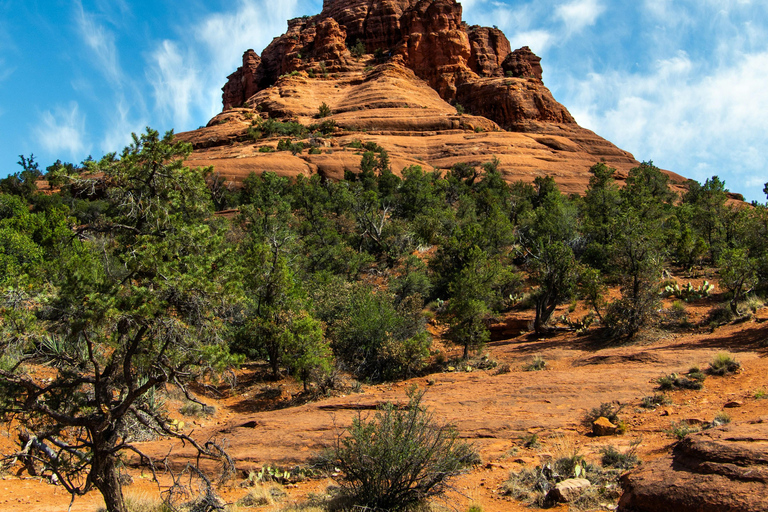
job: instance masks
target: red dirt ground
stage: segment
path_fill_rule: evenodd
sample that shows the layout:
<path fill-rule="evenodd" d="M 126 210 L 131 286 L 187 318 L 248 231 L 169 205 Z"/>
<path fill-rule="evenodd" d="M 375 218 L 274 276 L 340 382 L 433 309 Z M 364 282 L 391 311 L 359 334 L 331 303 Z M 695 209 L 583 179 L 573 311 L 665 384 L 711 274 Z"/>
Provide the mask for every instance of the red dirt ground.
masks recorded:
<path fill-rule="evenodd" d="M 641 459 L 650 460 L 670 450 L 673 440 L 663 432 L 674 420 L 711 421 L 727 402 L 740 401 L 739 407 L 726 409 L 735 424 L 768 416 L 768 400 L 755 399 L 755 391 L 768 389 L 768 308 L 763 309 L 751 320 L 716 328 L 674 332 L 658 331 L 628 346 L 610 346 L 592 337 L 566 332 L 538 339 L 527 333 L 488 344 L 487 353 L 500 365 L 510 365 L 507 374 L 495 369 L 438 373 L 397 383 L 362 387 L 361 392 L 278 409 L 273 408 L 300 402 L 299 386 L 287 381 L 278 383 L 261 381 L 252 367 L 241 372 L 238 386 L 220 398 L 206 395 L 204 401 L 216 406 L 216 414 L 206 419 L 185 419 L 185 430 L 202 440 L 214 436 L 225 444 L 243 472 L 267 465 L 290 466 L 306 462 L 310 456 L 328 446 L 356 414 L 372 414 L 371 410 L 385 401 L 405 401 L 407 389 L 414 385 L 427 390 L 424 400 L 439 419 L 456 425 L 462 437 L 476 444 L 484 464 L 453 482 L 455 490 L 447 499 L 456 511 L 477 503 L 486 512 L 530 510 L 502 495 L 499 488 L 510 472 L 537 462 L 540 453 L 558 454 L 565 446 L 579 449 L 588 459 L 597 460 L 600 446 L 627 447 L 634 438 L 643 437 L 638 451 Z M 639 407 L 640 399 L 655 392 L 657 377 L 674 372 L 684 372 L 696 364 L 704 370 L 717 352 L 727 351 L 743 364 L 740 373 L 726 377 L 707 377 L 703 391 L 671 391 L 672 404 L 652 411 Z M 31 478 L 20 478 L 7 474 L 0 483 L 0 510 L 57 512 L 67 510 L 69 497 L 64 490 Z M 625 405 L 620 415 L 629 428 L 626 435 L 594 439 L 580 423 L 586 411 L 611 400 Z M 193 452 L 166 439 L 143 444 L 142 451 L 162 459 L 174 445 L 170 461 L 180 467 Z M 309 480 L 287 488 L 288 498 L 274 509 L 302 500 L 309 493 L 322 493 L 331 479 Z M 134 469 L 134 484 L 124 489 L 127 495 L 157 496 L 158 487 Z M 102 503 L 97 492 L 76 500 L 72 510 L 94 512 Z M 694 321 L 699 321 L 716 302 L 710 298 L 686 306 Z M 530 321 L 530 311 L 510 313 L 503 321 L 513 329 Z M 547 369 L 528 373 L 521 368 L 537 354 L 547 360 Z M 536 432 L 543 445 L 534 450 L 522 447 L 521 436 Z M 248 491 L 235 486 L 222 492 L 226 500 L 234 502 Z M 9 449 L 11 432 L 5 429 L 0 437 L 0 449 Z M 565 306 L 556 316 L 568 313 Z M 579 308 L 571 315 L 579 317 Z"/>

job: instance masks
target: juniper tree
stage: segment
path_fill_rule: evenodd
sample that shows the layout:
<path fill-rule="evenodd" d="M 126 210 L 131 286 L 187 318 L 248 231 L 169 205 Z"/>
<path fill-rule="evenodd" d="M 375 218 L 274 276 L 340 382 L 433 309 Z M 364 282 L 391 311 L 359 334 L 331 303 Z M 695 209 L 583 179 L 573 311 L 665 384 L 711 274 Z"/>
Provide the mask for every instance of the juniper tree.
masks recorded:
<path fill-rule="evenodd" d="M 88 187 L 107 199 L 108 214 L 77 228 L 55 264 L 59 269 L 48 281 L 20 289 L 3 290 L 0 339 L 3 356 L 0 366 L 0 413 L 5 420 L 13 419 L 20 427 L 21 455 L 40 464 L 44 473 L 54 476 L 74 497 L 96 487 L 103 495 L 108 512 L 126 511 L 118 471 L 118 456 L 127 449 L 140 453 L 133 443 L 137 425 L 166 434 L 181 435 L 148 397 L 164 385 L 178 386 L 190 397 L 185 383 L 197 376 L 234 362 L 218 335 L 226 297 L 223 275 L 225 252 L 221 250 L 222 232 L 211 219 L 211 201 L 201 171 L 187 168 L 182 164 L 192 147 L 174 140 L 171 131 L 163 137 L 149 128 L 145 134 L 133 136 L 133 143 L 119 155 L 111 154 L 87 167 Z M 45 364 L 46 372 L 35 371 Z"/>

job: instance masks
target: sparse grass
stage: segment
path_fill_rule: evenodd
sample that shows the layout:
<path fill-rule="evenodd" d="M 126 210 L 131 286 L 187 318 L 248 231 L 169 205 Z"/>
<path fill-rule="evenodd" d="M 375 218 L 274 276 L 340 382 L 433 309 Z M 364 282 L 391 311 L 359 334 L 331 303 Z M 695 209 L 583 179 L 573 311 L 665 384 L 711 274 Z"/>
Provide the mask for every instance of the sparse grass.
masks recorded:
<path fill-rule="evenodd" d="M 187 401 L 178 411 L 185 416 L 198 418 L 209 417 L 215 413 L 215 407 L 197 403 L 191 401 Z"/>
<path fill-rule="evenodd" d="M 520 438 L 522 445 L 526 448 L 532 449 L 539 448 L 541 445 L 538 434 L 536 433 L 530 433 L 525 435 Z"/>
<path fill-rule="evenodd" d="M 637 455 L 637 449 L 642 439 L 637 439 L 631 443 L 628 451 L 622 452 L 612 445 L 605 446 L 600 449 L 601 457 L 601 465 L 605 468 L 610 468 L 626 470 L 635 466 L 639 463 L 639 459 Z"/>
<path fill-rule="evenodd" d="M 734 360 L 732 356 L 724 352 L 722 352 L 717 354 L 711 363 L 707 371 L 710 375 L 721 376 L 729 375 L 737 372 L 741 367 L 740 363 Z"/>
<path fill-rule="evenodd" d="M 619 412 L 623 409 L 623 405 L 611 402 L 601 403 L 599 407 L 594 408 L 586 413 L 582 421 L 582 424 L 587 427 L 591 428 L 593 423 L 600 417 L 606 417 L 612 424 L 619 425 L 621 421 L 619 417 Z"/>
<path fill-rule="evenodd" d="M 768 399 L 768 391 L 764 388 L 762 388 L 755 391 L 754 396 L 755 399 Z"/>
<path fill-rule="evenodd" d="M 681 440 L 690 434 L 700 431 L 700 427 L 692 426 L 682 422 L 672 422 L 670 428 L 662 431 L 671 437 Z"/>
<path fill-rule="evenodd" d="M 703 388 L 703 382 L 706 377 L 699 369 L 698 367 L 692 367 L 685 376 L 674 373 L 667 376 L 660 377 L 657 381 L 660 390 L 665 391 L 684 389 L 699 390 Z"/>
<path fill-rule="evenodd" d="M 656 394 L 644 397 L 641 402 L 641 407 L 648 409 L 654 409 L 661 406 L 668 405 L 672 404 L 672 400 L 665 394 L 661 393 Z"/>
<path fill-rule="evenodd" d="M 267 485 L 255 483 L 244 497 L 237 501 L 237 505 L 245 507 L 257 507 L 267 505 L 273 505 L 281 501 L 286 497 L 286 493 L 281 486 L 273 483 Z"/>
<path fill-rule="evenodd" d="M 127 512 L 173 512 L 173 509 L 166 504 L 160 497 L 153 497 L 147 494 L 141 493 L 143 494 L 125 496 L 125 506 Z M 106 508 L 99 508 L 97 512 L 106 512 Z"/>
<path fill-rule="evenodd" d="M 711 425 L 714 427 L 725 425 L 731 422 L 731 418 L 730 415 L 723 411 L 720 411 L 715 417 Z"/>
<path fill-rule="evenodd" d="M 543 357 L 537 354 L 529 364 L 523 366 L 523 371 L 537 371 L 544 370 L 547 364 Z"/>
<path fill-rule="evenodd" d="M 743 301 L 738 303 L 738 311 L 746 311 L 750 313 L 747 313 L 753 315 L 764 306 L 764 302 L 761 298 L 754 295 L 750 295 Z"/>
<path fill-rule="evenodd" d="M 505 494 L 533 506 L 544 507 L 553 505 L 546 500 L 547 491 L 557 483 L 570 478 L 587 478 L 593 485 L 569 505 L 577 510 L 592 510 L 604 503 L 617 501 L 620 494 L 618 478 L 624 470 L 609 468 L 604 468 L 591 464 L 565 439 L 555 442 L 554 460 L 537 466 L 525 468 L 521 471 L 512 473 L 502 488 Z"/>

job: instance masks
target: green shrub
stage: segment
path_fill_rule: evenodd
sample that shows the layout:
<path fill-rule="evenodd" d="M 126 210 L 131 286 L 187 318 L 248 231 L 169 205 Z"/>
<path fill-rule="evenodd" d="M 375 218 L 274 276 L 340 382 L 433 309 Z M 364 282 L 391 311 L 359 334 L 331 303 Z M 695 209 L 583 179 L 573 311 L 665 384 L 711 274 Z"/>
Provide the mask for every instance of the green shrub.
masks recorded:
<path fill-rule="evenodd" d="M 351 55 L 356 59 L 360 59 L 364 54 L 365 56 L 366 49 L 365 45 L 363 41 L 358 40 L 355 45 L 354 45 L 349 48 Z"/>
<path fill-rule="evenodd" d="M 323 102 L 319 108 L 317 117 L 322 118 L 329 117 L 332 113 L 331 108 L 324 102 Z"/>
<path fill-rule="evenodd" d="M 669 405 L 673 402 L 667 395 L 663 394 L 655 394 L 653 395 L 644 397 L 641 402 L 641 407 L 648 409 L 654 409 L 660 406 Z"/>
<path fill-rule="evenodd" d="M 537 355 L 529 364 L 523 366 L 523 371 L 537 371 L 544 370 L 547 364 L 543 357 Z"/>
<path fill-rule="evenodd" d="M 464 107 L 460 104 L 457 103 L 455 106 L 456 111 L 459 115 L 463 115 L 465 112 L 465 111 Z"/>
<path fill-rule="evenodd" d="M 681 440 L 690 434 L 700 431 L 699 427 L 692 426 L 682 422 L 677 423 L 673 421 L 669 429 L 665 429 L 664 432 L 671 437 Z"/>
<path fill-rule="evenodd" d="M 698 390 L 702 389 L 705 376 L 697 367 L 692 367 L 686 375 L 687 376 L 682 376 L 676 373 L 673 373 L 667 376 L 660 377 L 657 381 L 660 390 L 665 391 L 672 390 L 685 389 Z"/>
<path fill-rule="evenodd" d="M 739 362 L 735 361 L 729 354 L 723 352 L 717 354 L 711 363 L 707 371 L 710 375 L 723 376 L 735 373 L 739 370 L 741 366 Z"/>
<path fill-rule="evenodd" d="M 522 444 L 526 448 L 537 448 L 541 446 L 538 434 L 536 433 L 531 433 L 524 435 L 521 439 Z"/>
<path fill-rule="evenodd" d="M 433 416 L 421 403 L 423 393 L 412 390 L 409 394 L 409 404 L 403 409 L 398 409 L 392 402 L 385 405 L 370 419 L 359 416 L 335 443 L 335 464 L 343 476 L 341 482 L 343 493 L 353 505 L 381 510 L 406 509 L 427 499 L 442 494 L 446 488 L 447 479 L 479 461 L 477 453 L 471 445 L 459 440 L 457 431 L 449 426 L 437 423 Z"/>
<path fill-rule="evenodd" d="M 724 304 L 719 304 L 713 308 L 708 314 L 706 322 L 712 327 L 726 324 L 732 321 L 735 317 L 729 305 L 726 303 Z"/>
<path fill-rule="evenodd" d="M 592 409 L 586 413 L 582 421 L 583 425 L 591 428 L 594 421 L 601 417 L 605 417 L 612 423 L 616 425 L 620 424 L 619 412 L 623 409 L 623 405 L 618 404 L 611 402 L 601 403 L 600 406 Z"/>
<path fill-rule="evenodd" d="M 262 153 L 274 152 L 273 151 L 275 150 L 271 147 L 269 146 L 261 146 L 258 151 Z"/>
<path fill-rule="evenodd" d="M 625 470 L 630 469 L 639 463 L 639 459 L 636 453 L 640 440 L 638 439 L 630 445 L 630 448 L 625 452 L 620 451 L 612 445 L 605 446 L 600 448 L 601 458 L 601 464 L 603 467 L 621 469 Z"/>

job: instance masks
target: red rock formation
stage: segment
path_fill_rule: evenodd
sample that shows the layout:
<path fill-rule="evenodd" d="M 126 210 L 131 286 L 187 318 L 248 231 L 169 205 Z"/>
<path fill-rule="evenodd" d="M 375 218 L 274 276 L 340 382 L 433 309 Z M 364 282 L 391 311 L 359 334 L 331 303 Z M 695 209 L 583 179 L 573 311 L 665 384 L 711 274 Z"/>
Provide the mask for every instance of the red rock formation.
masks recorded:
<path fill-rule="evenodd" d="M 679 443 L 671 454 L 646 464 L 621 478 L 624 491 L 617 510 L 627 512 L 653 512 L 663 510 L 682 512 L 718 511 L 731 512 L 763 512 L 768 510 L 768 450 L 768 423 L 748 425 L 733 425 L 692 434 Z"/>
<path fill-rule="evenodd" d="M 249 98 L 259 90 L 259 83 L 262 78 L 259 67 L 261 60 L 254 50 L 250 49 L 243 54 L 242 61 L 243 65 L 230 75 L 226 84 L 223 89 L 223 104 L 225 110 L 242 105 Z"/>
<path fill-rule="evenodd" d="M 454 0 L 422 0 L 405 14 L 403 23 L 403 41 L 397 53 L 403 57 L 407 66 L 436 89 L 442 98 L 450 101 L 455 95 L 457 81 L 462 81 L 462 77 L 472 72 L 467 65 L 471 55 L 471 48 L 468 35 L 462 23 L 462 7 Z"/>
<path fill-rule="evenodd" d="M 341 25 L 346 27 L 349 42 L 353 44 L 359 41 L 364 41 L 368 51 L 372 52 L 377 49 L 388 49 L 397 44 L 401 39 L 401 22 L 404 12 L 416 4 L 418 0 L 383 0 L 371 1 L 349 0 L 324 0 L 321 18 L 329 17 L 334 19 Z"/>
<path fill-rule="evenodd" d="M 471 48 L 471 55 L 468 64 L 470 69 L 482 77 L 503 76 L 502 64 L 510 53 L 511 51 L 510 43 L 506 37 L 499 29 L 486 27 L 472 26 L 468 32 Z"/>
<path fill-rule="evenodd" d="M 532 52 L 529 47 L 525 46 L 516 50 L 507 56 L 502 63 L 502 67 L 505 73 L 513 77 L 522 78 L 535 78 L 542 81 L 542 68 L 540 63 L 541 59 Z"/>
<path fill-rule="evenodd" d="M 495 78 L 497 79 L 482 79 L 462 84 L 457 90 L 456 101 L 474 115 L 480 115 L 496 121 L 505 129 L 520 131 L 519 125 L 528 121 L 538 121 L 569 124 L 576 122 L 566 108 L 555 100 L 550 91 L 539 81 L 532 79 Z"/>

